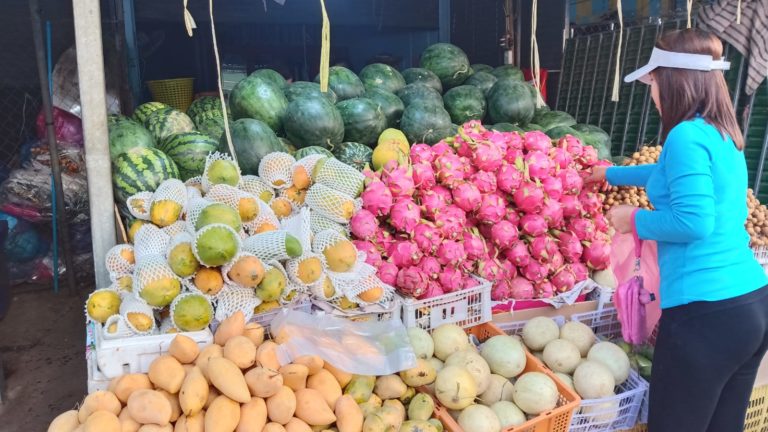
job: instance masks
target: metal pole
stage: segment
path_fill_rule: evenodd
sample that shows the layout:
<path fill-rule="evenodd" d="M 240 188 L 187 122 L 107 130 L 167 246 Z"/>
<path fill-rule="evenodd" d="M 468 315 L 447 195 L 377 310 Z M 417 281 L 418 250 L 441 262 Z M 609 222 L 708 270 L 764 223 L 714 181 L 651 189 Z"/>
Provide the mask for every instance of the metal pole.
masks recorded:
<path fill-rule="evenodd" d="M 109 157 L 104 68 L 101 28 L 100 0 L 73 0 L 73 9 L 79 81 L 86 154 L 86 163 L 88 179 L 90 212 L 95 276 L 97 287 L 106 287 L 111 283 L 104 263 L 106 254 L 115 244 L 114 198 L 111 183 L 111 162 Z"/>
<path fill-rule="evenodd" d="M 33 34 L 42 99 L 51 161 L 51 169 L 53 177 L 56 200 L 55 201 L 55 218 L 61 235 L 60 242 L 62 246 L 66 269 L 67 281 L 70 295 L 77 291 L 74 277 L 75 269 L 71 254 L 69 228 L 66 220 L 65 205 L 65 196 L 63 192 L 57 145 L 53 120 L 53 110 L 48 80 L 46 60 L 43 38 L 42 22 L 38 0 L 30 0 L 29 4 L 30 8 Z M 54 278 L 58 278 L 58 274 L 54 274 Z"/>

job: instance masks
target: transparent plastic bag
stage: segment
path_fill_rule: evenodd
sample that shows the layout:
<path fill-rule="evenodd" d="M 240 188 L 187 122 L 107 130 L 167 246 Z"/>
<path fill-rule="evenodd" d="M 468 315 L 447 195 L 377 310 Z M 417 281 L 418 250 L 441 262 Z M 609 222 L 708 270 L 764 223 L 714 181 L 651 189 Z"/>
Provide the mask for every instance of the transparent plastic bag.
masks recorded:
<path fill-rule="evenodd" d="M 352 374 L 381 376 L 396 373 L 416 366 L 416 356 L 408 340 L 406 329 L 400 320 L 391 320 L 376 322 L 355 322 L 325 314 L 315 315 L 295 310 L 283 309 L 276 315 L 271 324 L 271 333 L 280 344 L 277 350 L 278 359 L 283 365 L 302 355 L 317 355 L 339 369 Z M 355 350 L 348 350 L 352 345 Z"/>

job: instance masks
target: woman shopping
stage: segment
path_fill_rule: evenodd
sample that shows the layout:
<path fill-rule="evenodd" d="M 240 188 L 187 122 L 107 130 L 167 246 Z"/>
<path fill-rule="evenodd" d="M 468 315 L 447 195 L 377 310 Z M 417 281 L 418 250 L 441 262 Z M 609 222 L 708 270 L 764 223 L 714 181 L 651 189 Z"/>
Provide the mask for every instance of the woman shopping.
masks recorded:
<path fill-rule="evenodd" d="M 618 232 L 635 234 L 642 240 L 657 241 L 660 273 L 660 292 L 662 312 L 653 363 L 650 395 L 649 432 L 734 432 L 743 430 L 744 418 L 759 365 L 768 347 L 768 279 L 751 251 L 745 225 L 748 210 L 746 199 L 748 177 L 744 151 L 744 139 L 740 131 L 723 73 L 730 65 L 722 58 L 723 46 L 719 39 L 703 31 L 690 29 L 664 34 L 656 44 L 648 64 L 626 77 L 625 82 L 637 80 L 649 85 L 652 98 L 661 116 L 663 149 L 658 164 L 626 167 L 596 168 L 589 181 L 606 181 L 613 186 L 643 186 L 655 209 L 650 211 L 624 205 L 613 208 L 607 217 Z"/>

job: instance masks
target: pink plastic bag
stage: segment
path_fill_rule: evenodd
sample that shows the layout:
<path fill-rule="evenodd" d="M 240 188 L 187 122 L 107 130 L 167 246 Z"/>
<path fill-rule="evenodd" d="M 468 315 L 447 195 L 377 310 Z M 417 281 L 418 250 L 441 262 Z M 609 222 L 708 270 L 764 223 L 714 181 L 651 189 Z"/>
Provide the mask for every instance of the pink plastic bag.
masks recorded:
<path fill-rule="evenodd" d="M 657 256 L 657 246 L 655 241 L 642 241 L 639 275 L 642 279 L 642 288 L 655 296 L 656 300 L 644 305 L 645 317 L 645 329 L 642 333 L 647 336 L 651 335 L 661 315 L 659 289 L 659 274 Z M 612 240 L 611 262 L 613 271 L 617 279 L 621 283 L 619 288 L 628 283 L 638 283 L 632 279 L 636 276 L 635 267 L 636 263 L 635 244 L 632 234 L 622 234 L 616 233 Z M 617 303 L 617 298 L 622 296 L 614 293 L 614 302 Z M 616 303 L 620 316 L 623 309 Z M 630 287 L 625 285 L 625 289 Z"/>

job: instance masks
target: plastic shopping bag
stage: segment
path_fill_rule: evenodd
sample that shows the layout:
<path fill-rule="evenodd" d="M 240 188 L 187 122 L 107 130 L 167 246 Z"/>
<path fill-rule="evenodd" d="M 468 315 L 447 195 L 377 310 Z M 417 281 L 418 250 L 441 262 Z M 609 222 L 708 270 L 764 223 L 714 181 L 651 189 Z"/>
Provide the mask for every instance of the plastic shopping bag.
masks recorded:
<path fill-rule="evenodd" d="M 325 314 L 315 315 L 299 311 L 283 309 L 272 321 L 271 332 L 279 346 L 276 351 L 281 365 L 288 364 L 296 358 L 305 355 L 316 355 L 337 368 L 348 373 L 363 375 L 387 375 L 415 367 L 417 359 L 409 341 L 406 329 L 400 320 L 394 320 L 367 322 L 355 322 Z"/>

